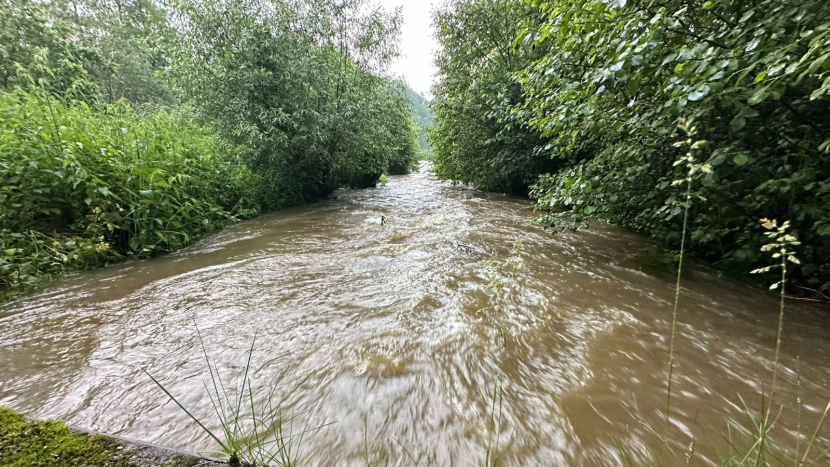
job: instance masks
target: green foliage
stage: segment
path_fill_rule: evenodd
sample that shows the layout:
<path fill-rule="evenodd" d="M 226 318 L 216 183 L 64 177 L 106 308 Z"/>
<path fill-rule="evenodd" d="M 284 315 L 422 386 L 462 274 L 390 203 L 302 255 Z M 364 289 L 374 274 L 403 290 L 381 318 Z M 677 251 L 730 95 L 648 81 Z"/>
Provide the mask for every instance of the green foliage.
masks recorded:
<path fill-rule="evenodd" d="M 363 0 L 283 0 L 267 4 L 246 0 L 195 2 L 184 0 L 162 6 L 149 0 L 127 0 L 114 3 L 101 0 L 64 1 L 0 0 L 0 86 L 0 254 L 0 291 L 21 290 L 42 275 L 98 266 L 122 257 L 144 257 L 179 248 L 237 218 L 323 198 L 339 186 L 373 187 L 384 173 L 409 173 L 417 156 L 417 138 L 407 97 L 381 74 L 396 53 L 400 14 L 389 14 Z"/>
<path fill-rule="evenodd" d="M 830 81 L 830 10 L 823 3 L 810 0 L 742 2 L 727 0 L 685 2 L 575 0 L 559 2 L 530 1 L 539 11 L 538 17 L 527 21 L 521 42 L 546 53 L 521 73 L 528 101 L 518 109 L 533 116 L 527 122 L 552 140 L 553 155 L 567 162 L 568 168 L 542 178 L 533 193 L 542 208 L 565 207 L 570 211 L 546 216 L 548 225 L 563 228 L 602 218 L 645 232 L 675 248 L 679 243 L 684 188 L 671 185 L 682 169 L 672 166 L 679 153 L 671 144 L 677 134 L 674 123 L 680 117 L 693 118 L 706 144 L 700 155 L 711 170 L 701 174 L 694 187 L 695 204 L 690 216 L 690 250 L 724 268 L 744 275 L 760 263 L 760 246 L 766 242 L 756 220 L 765 217 L 789 219 L 803 244 L 798 255 L 804 262 L 790 277 L 801 284 L 814 289 L 830 281 L 830 195 L 830 115 L 828 111 Z"/>
<path fill-rule="evenodd" d="M 393 175 L 402 175 L 410 173 L 414 168 L 421 155 L 418 142 L 418 131 L 415 125 L 410 124 L 405 126 L 403 125 L 397 127 L 401 134 L 397 136 L 396 141 L 400 142 L 389 159 L 387 173 Z"/>
<path fill-rule="evenodd" d="M 389 89 L 389 81 L 378 76 L 397 52 L 394 38 L 399 31 L 400 17 L 369 6 L 365 0 L 338 2 L 331 0 L 276 1 L 269 4 L 248 0 L 194 2 L 185 0 L 174 4 L 181 34 L 175 65 L 177 75 L 191 97 L 205 114 L 219 122 L 217 126 L 225 137 L 243 147 L 250 167 L 264 179 L 258 199 L 267 210 L 321 199 L 341 185 L 372 187 L 388 167 L 393 156 L 409 143 L 411 119 L 403 97 Z"/>
<path fill-rule="evenodd" d="M 442 49 L 436 57 L 439 81 L 433 89 L 434 98 L 432 105 L 435 118 L 430 138 L 433 147 L 436 173 L 441 177 L 469 183 L 484 189 L 524 194 L 540 174 L 553 169 L 556 164 L 550 159 L 548 150 L 536 150 L 542 143 L 539 132 L 528 128 L 521 112 L 513 112 L 514 106 L 523 102 L 522 89 L 514 74 L 529 64 L 533 53 L 516 53 L 511 44 L 517 33 L 516 24 L 531 11 L 516 0 L 451 0 L 434 12 L 433 20 Z"/>
<path fill-rule="evenodd" d="M 428 140 L 427 133 L 433 122 L 433 116 L 426 98 L 412 89 L 404 83 L 402 83 L 403 91 L 412 106 L 413 116 L 414 121 L 417 131 L 417 139 L 419 148 L 419 152 L 418 156 L 419 160 L 427 160 L 432 159 L 433 152 L 431 144 Z"/>
<path fill-rule="evenodd" d="M 97 95 L 100 88 L 91 80 L 89 69 L 103 61 L 102 57 L 97 52 L 69 39 L 72 35 L 72 28 L 68 23 L 61 21 L 54 21 L 51 15 L 53 5 L 26 0 L 1 0 L 0 5 L 0 89 L 11 89 L 18 86 L 28 87 L 30 78 L 47 80 L 47 90 L 69 94 L 82 99 L 88 99 Z M 21 75 L 20 69 L 27 71 Z"/>
<path fill-rule="evenodd" d="M 410 173 L 414 168 L 418 160 L 424 157 L 423 152 L 419 145 L 419 135 L 421 131 L 417 119 L 416 108 L 410 108 L 411 98 L 408 87 L 404 85 L 391 93 L 395 98 L 391 99 L 385 112 L 390 120 L 386 123 L 390 139 L 387 144 L 392 148 L 392 152 L 388 158 L 388 165 L 386 173 L 393 175 L 402 175 Z M 412 121 L 415 116 L 415 122 Z"/>
<path fill-rule="evenodd" d="M 104 437 L 71 432 L 65 425 L 57 422 L 30 422 L 11 410 L 0 407 L 0 466 L 5 467 L 126 467 L 130 465 L 130 456 L 119 443 Z"/>
<path fill-rule="evenodd" d="M 173 103 L 175 95 L 164 76 L 164 70 L 168 65 L 163 45 L 169 42 L 174 35 L 163 10 L 148 0 L 131 0 L 113 3 L 96 0 L 34 2 L 30 0 L 3 0 L 0 12 L 0 88 L 29 87 L 26 78 L 29 73 L 37 81 L 43 79 L 49 91 L 89 102 L 106 101 L 112 103 L 124 97 L 133 103 Z"/>
<path fill-rule="evenodd" d="M 86 0 L 82 3 L 88 13 L 80 15 L 76 9 L 60 8 L 60 2 L 54 4 L 65 18 L 79 29 L 77 33 L 82 43 L 102 56 L 102 64 L 91 69 L 90 74 L 101 90 L 101 99 L 111 103 L 123 98 L 135 104 L 150 103 L 168 105 L 176 103 L 179 97 L 171 85 L 166 70 L 170 65 L 168 57 L 175 35 L 174 30 L 168 25 L 166 11 L 150 0 L 124 0 L 113 3 L 102 0 Z"/>
<path fill-rule="evenodd" d="M 0 275 L 0 289 L 21 289 L 41 275 L 98 266 L 121 257 L 146 257 L 179 248 L 237 218 L 255 214 L 257 209 L 253 201 L 258 180 L 244 164 L 232 156 L 209 129 L 194 123 L 185 111 L 158 111 L 147 114 L 136 113 L 124 102 L 91 108 L 84 103 L 72 105 L 40 88 L 0 95 Z"/>

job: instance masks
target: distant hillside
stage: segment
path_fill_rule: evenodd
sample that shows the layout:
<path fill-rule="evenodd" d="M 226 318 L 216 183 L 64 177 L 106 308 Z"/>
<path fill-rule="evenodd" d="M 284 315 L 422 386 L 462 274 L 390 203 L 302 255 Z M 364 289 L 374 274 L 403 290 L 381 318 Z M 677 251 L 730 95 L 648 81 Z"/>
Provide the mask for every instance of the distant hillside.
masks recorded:
<path fill-rule="evenodd" d="M 426 137 L 426 129 L 432 124 L 433 116 L 431 111 L 428 106 L 426 98 L 409 87 L 406 83 L 400 82 L 401 89 L 412 104 L 413 110 L 413 117 L 417 126 L 418 136 L 418 140 L 421 152 L 420 159 L 432 159 L 432 148 Z"/>

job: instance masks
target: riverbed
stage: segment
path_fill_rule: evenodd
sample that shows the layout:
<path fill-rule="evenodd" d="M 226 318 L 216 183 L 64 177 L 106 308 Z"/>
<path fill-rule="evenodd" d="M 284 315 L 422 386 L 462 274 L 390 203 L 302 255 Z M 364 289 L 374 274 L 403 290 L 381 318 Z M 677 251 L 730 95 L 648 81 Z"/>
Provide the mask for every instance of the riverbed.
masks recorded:
<path fill-rule="evenodd" d="M 440 465 L 482 465 L 488 443 L 511 465 L 602 466 L 615 464 L 620 443 L 637 453 L 660 450 L 666 402 L 667 339 L 674 296 L 674 277 L 670 272 L 642 269 L 633 257 L 646 242 L 636 234 L 598 223 L 585 230 L 552 235 L 529 221 L 534 215 L 527 200 L 486 193 L 440 181 L 424 170 L 408 176 L 390 177 L 387 186 L 364 190 L 341 190 L 326 202 L 267 215 L 228 228 L 184 250 L 154 260 L 129 262 L 56 280 L 48 289 L 5 306 L 0 313 L 0 403 L 32 417 L 61 419 L 75 426 L 192 451 L 211 453 L 217 446 L 141 371 L 145 368 L 211 428 L 217 428 L 205 383 L 212 384 L 198 334 L 229 387 L 240 380 L 254 334 L 256 338 L 249 376 L 257 398 L 275 390 L 280 395 L 305 381 L 286 403 L 285 416 L 293 415 L 292 433 L 306 432 L 296 449 L 311 456 L 310 466 L 364 465 L 363 454 L 391 465 L 412 465 L 409 455 Z M 761 390 L 769 391 L 778 314 L 777 297 L 693 263 L 684 277 L 680 305 L 670 436 L 679 454 L 694 439 L 698 466 L 710 464 L 725 451 L 728 420 L 744 423 L 742 397 L 751 409 L 761 408 Z M 803 432 L 811 431 L 830 397 L 830 315 L 819 304 L 788 302 L 777 402 L 783 404 L 774 435 L 780 446 L 794 446 L 797 429 L 797 396 L 803 399 Z M 502 269 L 500 277 L 515 295 L 510 304 L 492 299 L 495 266 L 486 260 L 507 261 L 516 242 L 521 240 L 526 252 L 512 278 Z M 498 437 L 491 437 L 492 390 L 496 380 L 502 381 L 503 395 Z"/>

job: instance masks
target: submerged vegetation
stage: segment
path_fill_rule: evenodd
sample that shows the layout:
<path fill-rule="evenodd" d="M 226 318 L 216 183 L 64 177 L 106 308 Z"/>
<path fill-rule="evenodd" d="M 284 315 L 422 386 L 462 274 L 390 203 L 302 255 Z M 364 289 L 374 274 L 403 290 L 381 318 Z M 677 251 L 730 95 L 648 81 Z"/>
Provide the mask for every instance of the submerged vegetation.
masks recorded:
<path fill-rule="evenodd" d="M 418 157 L 417 133 L 408 94 L 382 74 L 397 52 L 400 14 L 371 6 L 366 0 L 282 0 L 266 3 L 247 0 L 157 3 L 140 0 L 123 2 L 2 0 L 0 11 L 0 245 L 0 292 L 6 300 L 52 273 L 99 266 L 124 257 L 140 258 L 176 249 L 232 221 L 266 211 L 320 200 L 340 186 L 373 187 L 385 173 L 408 174 Z"/>
<path fill-rule="evenodd" d="M 830 287 L 830 113 L 830 8 L 822 1 L 634 1 L 451 0 L 433 16 L 442 48 L 437 59 L 439 81 L 435 88 L 433 141 L 438 175 L 492 190 L 514 192 L 528 189 L 545 215 L 539 220 L 554 230 L 576 228 L 599 219 L 647 233 L 663 246 L 680 248 L 685 187 L 671 184 L 684 169 L 673 165 L 681 150 L 675 147 L 678 118 L 694 119 L 705 144 L 698 157 L 710 169 L 695 182 L 691 195 L 697 199 L 689 218 L 686 251 L 742 278 L 762 264 L 765 238 L 756 220 L 763 218 L 787 219 L 803 244 L 799 248 L 800 263 L 788 275 L 791 291 L 821 297 Z"/>

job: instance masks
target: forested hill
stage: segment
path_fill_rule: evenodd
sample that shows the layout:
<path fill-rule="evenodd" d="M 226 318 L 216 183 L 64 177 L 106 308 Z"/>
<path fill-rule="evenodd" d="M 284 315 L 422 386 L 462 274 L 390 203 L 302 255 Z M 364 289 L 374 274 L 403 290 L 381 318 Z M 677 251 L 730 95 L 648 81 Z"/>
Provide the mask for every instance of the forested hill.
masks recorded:
<path fill-rule="evenodd" d="M 424 159 L 432 159 L 432 147 L 427 138 L 427 129 L 433 124 L 433 117 L 432 112 L 425 97 L 414 90 L 405 83 L 401 82 L 405 94 L 412 105 L 413 109 L 413 116 L 417 130 L 420 151 L 419 158 Z"/>
<path fill-rule="evenodd" d="M 320 200 L 340 186 L 371 187 L 386 173 L 407 174 L 418 158 L 417 135 L 410 104 L 383 72 L 396 57 L 401 14 L 368 7 L 371 1 L 299 0 L 183 0 L 164 5 L 148 0 L 105 1 L 101 0 L 0 0 L 0 289 L 1 301 L 51 273 L 99 266 L 125 257 L 145 257 L 176 249 L 232 221 L 262 212 Z"/>
<path fill-rule="evenodd" d="M 432 16 L 441 48 L 436 58 L 439 79 L 433 90 L 434 130 L 431 135 L 438 174 L 490 190 L 530 194 L 548 214 L 540 220 L 554 230 L 577 228 L 593 220 L 603 220 L 640 231 L 670 249 L 685 249 L 742 278 L 771 263 L 769 250 L 777 247 L 762 221 L 772 219 L 790 241 L 799 241 L 787 273 L 800 292 L 827 297 L 830 289 L 830 8 L 826 1 L 802 0 L 787 1 L 673 0 L 658 2 L 590 0 L 449 0 Z M 759 276 L 772 285 L 780 279 L 778 273 L 764 268 Z"/>

